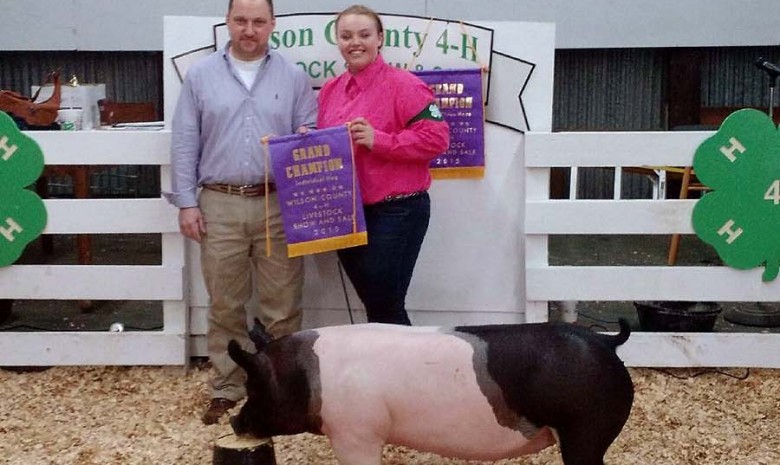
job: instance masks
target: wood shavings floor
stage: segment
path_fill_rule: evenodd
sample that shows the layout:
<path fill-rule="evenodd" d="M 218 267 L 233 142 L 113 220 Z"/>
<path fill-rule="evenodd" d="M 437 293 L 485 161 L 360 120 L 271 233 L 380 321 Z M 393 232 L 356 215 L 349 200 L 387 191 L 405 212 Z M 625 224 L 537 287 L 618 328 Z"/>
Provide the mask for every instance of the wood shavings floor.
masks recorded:
<path fill-rule="evenodd" d="M 187 464 L 208 465 L 212 463 L 212 449 L 215 439 L 230 432 L 226 416 L 219 424 L 206 427 L 200 423 L 199 416 L 207 401 L 208 368 L 196 367 L 185 374 L 182 368 L 161 367 L 55 367 L 44 371 L 20 373 L 0 369 L 0 462 L 10 465 Z M 745 381 L 713 372 L 694 377 L 701 369 L 677 369 L 664 372 L 648 369 L 631 369 L 636 389 L 636 400 L 628 423 L 606 457 L 607 465 L 657 465 L 661 464 L 702 465 L 777 465 L 780 461 L 780 370 L 752 370 Z M 310 435 L 274 438 L 277 464 L 304 465 L 337 465 L 326 439 Z M 446 459 L 397 447 L 386 447 L 384 464 L 466 465 L 465 461 Z M 562 464 L 557 446 L 534 456 L 496 462 L 505 465 L 557 465 Z M 728 373 L 739 376 L 746 370 L 732 369 Z"/>

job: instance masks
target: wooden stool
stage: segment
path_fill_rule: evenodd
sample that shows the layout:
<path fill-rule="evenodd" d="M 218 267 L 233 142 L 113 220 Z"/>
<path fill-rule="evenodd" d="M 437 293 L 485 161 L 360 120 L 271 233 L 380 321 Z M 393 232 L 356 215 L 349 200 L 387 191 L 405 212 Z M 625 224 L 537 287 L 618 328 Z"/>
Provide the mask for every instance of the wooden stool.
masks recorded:
<path fill-rule="evenodd" d="M 687 199 L 689 191 L 704 191 L 709 190 L 709 187 L 697 182 L 691 182 L 691 180 L 695 175 L 691 166 L 684 167 L 681 186 L 680 190 L 679 199 Z M 674 233 L 671 238 L 668 255 L 667 264 L 670 265 L 675 265 L 679 249 L 681 237 L 680 233 Z"/>
<path fill-rule="evenodd" d="M 233 434 L 228 434 L 217 439 L 214 449 L 213 456 L 213 465 L 276 465 L 273 443 L 271 438 L 266 438 L 260 439 L 245 437 L 240 437 Z"/>

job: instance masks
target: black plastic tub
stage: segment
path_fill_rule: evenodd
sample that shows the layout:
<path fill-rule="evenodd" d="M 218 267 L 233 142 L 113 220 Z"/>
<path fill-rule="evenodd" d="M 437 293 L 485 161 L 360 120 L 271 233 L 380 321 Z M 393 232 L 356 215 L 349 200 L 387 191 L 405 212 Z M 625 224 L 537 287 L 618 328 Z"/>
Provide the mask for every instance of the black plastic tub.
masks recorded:
<path fill-rule="evenodd" d="M 711 332 L 722 309 L 718 303 L 712 302 L 653 301 L 633 302 L 638 314 L 640 327 L 643 331 L 658 332 Z"/>

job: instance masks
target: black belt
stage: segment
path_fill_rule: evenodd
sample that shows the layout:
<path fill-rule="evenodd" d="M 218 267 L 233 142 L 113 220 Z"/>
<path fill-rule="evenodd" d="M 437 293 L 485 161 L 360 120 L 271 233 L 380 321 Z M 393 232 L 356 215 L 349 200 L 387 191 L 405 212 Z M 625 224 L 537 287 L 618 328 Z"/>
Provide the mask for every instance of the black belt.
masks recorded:
<path fill-rule="evenodd" d="M 417 191 L 409 193 L 401 194 L 389 195 L 384 198 L 378 202 L 373 205 L 404 200 L 416 197 L 421 196 L 428 192 L 424 190 L 420 190 L 422 191 Z"/>
<path fill-rule="evenodd" d="M 253 197 L 264 196 L 266 192 L 266 188 L 264 184 L 250 185 L 237 186 L 225 184 L 214 183 L 216 184 L 204 184 L 202 188 L 231 195 L 236 195 L 244 197 Z M 268 183 L 268 192 L 269 194 L 275 191 L 276 187 L 274 183 Z"/>

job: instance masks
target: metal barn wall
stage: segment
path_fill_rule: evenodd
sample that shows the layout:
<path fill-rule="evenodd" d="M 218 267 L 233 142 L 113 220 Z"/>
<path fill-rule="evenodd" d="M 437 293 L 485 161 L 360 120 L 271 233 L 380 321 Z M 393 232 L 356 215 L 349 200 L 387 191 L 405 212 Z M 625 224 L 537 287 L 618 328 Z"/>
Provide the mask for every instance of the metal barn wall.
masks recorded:
<path fill-rule="evenodd" d="M 621 49 L 595 50 L 572 49 L 556 51 L 554 92 L 553 131 L 656 131 L 665 129 L 663 102 L 664 78 L 666 74 L 665 55 L 662 49 Z M 602 168 L 587 168 L 579 170 L 578 198 L 612 198 L 614 171 Z M 623 177 L 621 196 L 628 198 L 646 198 L 651 196 L 651 184 L 644 176 L 627 173 Z M 568 176 L 563 174 L 564 183 L 568 183 Z"/>
<path fill-rule="evenodd" d="M 665 68 L 662 49 L 648 49 L 574 50 L 556 50 L 554 92 L 553 125 L 554 131 L 599 131 L 622 130 L 634 131 L 663 130 L 662 103 Z"/>
<path fill-rule="evenodd" d="M 558 131 L 648 131 L 667 130 L 664 107 L 667 70 L 666 49 L 650 48 L 628 48 L 624 49 L 560 49 L 556 51 L 553 118 L 553 130 Z M 75 74 L 82 83 L 106 83 L 107 98 L 121 102 L 155 102 L 159 119 L 163 119 L 162 108 L 162 52 L 0 51 L 0 89 L 9 89 L 29 95 L 31 85 L 40 84 L 49 71 L 59 68 L 65 79 Z M 764 72 L 755 67 L 754 62 L 761 55 L 774 62 L 780 61 L 780 47 L 770 47 L 722 47 L 702 49 L 701 101 L 703 107 L 738 106 L 768 107 L 769 97 L 769 80 Z M 98 195 L 125 196 L 157 196 L 159 191 L 156 174 L 145 172 L 146 167 L 120 167 L 95 173 L 92 177 L 93 192 Z M 586 198 L 611 198 L 613 172 L 602 169 L 582 169 L 578 196 Z M 627 174 L 623 182 L 623 197 L 650 197 L 650 183 L 642 176 Z M 53 179 L 52 193 L 67 195 L 70 188 L 68 180 Z"/>
<path fill-rule="evenodd" d="M 158 116 L 162 116 L 162 52 L 108 52 L 42 51 L 38 52 L 0 51 L 0 88 L 19 92 L 30 96 L 30 86 L 41 84 L 47 74 L 53 70 L 59 70 L 65 81 L 75 74 L 81 83 L 105 83 L 107 99 L 124 102 L 153 102 L 158 110 Z"/>
<path fill-rule="evenodd" d="M 571 49 L 556 51 L 553 120 L 554 131 L 601 131 L 618 130 L 625 131 L 666 130 L 664 100 L 664 90 L 666 86 L 667 66 L 665 49 Z M 762 56 L 775 63 L 780 62 L 780 47 L 722 47 L 702 49 L 701 84 L 701 107 L 767 107 L 769 102 L 769 80 L 766 74 L 755 66 L 756 59 Z M 780 96 L 775 95 L 775 107 L 780 101 Z"/>
<path fill-rule="evenodd" d="M 668 85 L 668 67 L 666 49 L 573 49 L 556 51 L 553 120 L 554 131 L 655 131 L 668 129 L 665 113 L 665 90 Z M 774 63 L 780 62 L 780 46 L 764 47 L 724 47 L 702 48 L 701 79 L 701 107 L 754 107 L 767 109 L 769 104 L 769 79 L 766 73 L 755 66 L 756 59 L 763 56 Z M 609 170 L 592 168 L 580 171 L 578 198 L 612 198 L 613 171 Z M 645 198 L 651 195 L 651 184 L 644 176 L 628 173 L 623 178 L 622 197 Z M 779 111 L 780 95 L 775 95 L 775 115 Z"/>
<path fill-rule="evenodd" d="M 755 61 L 761 56 L 776 64 L 780 59 L 780 47 L 774 47 L 730 47 L 705 49 L 702 70 L 702 91 L 701 98 L 703 107 L 718 107 L 727 106 L 767 108 L 769 104 L 769 87 L 770 81 L 766 73 L 755 66 Z M 775 94 L 775 108 L 779 100 Z"/>
<path fill-rule="evenodd" d="M 163 97 L 162 92 L 162 52 L 91 52 L 57 51 L 24 52 L 20 51 L 0 51 L 0 89 L 11 90 L 30 96 L 30 86 L 43 84 L 47 75 L 54 70 L 60 71 L 63 82 L 67 82 L 74 74 L 81 84 L 96 83 L 106 83 L 106 98 L 118 102 L 152 102 L 155 106 L 158 119 L 162 120 Z M 154 166 L 119 166 L 92 170 L 90 178 L 91 195 L 109 197 L 159 197 L 159 168 Z M 72 180 L 67 177 L 52 177 L 48 180 L 50 194 L 56 196 L 72 196 Z"/>

